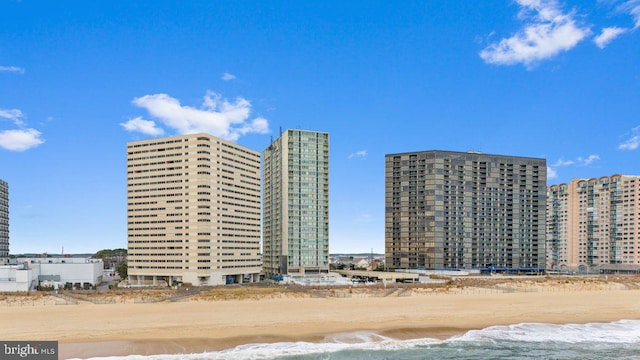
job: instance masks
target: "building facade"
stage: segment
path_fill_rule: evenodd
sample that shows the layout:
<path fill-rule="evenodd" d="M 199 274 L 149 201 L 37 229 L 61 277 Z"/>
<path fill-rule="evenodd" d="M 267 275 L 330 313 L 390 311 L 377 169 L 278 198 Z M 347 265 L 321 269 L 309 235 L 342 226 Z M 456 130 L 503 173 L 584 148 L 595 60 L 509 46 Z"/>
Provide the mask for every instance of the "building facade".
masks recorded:
<path fill-rule="evenodd" d="M 135 286 L 172 284 L 176 281 L 196 285 L 212 285 L 258 281 L 261 269 L 260 250 L 260 156 L 257 152 L 207 134 L 188 135 L 127 143 L 128 235 L 128 272 L 130 284 Z"/>
<path fill-rule="evenodd" d="M 386 266 L 391 269 L 471 269 L 536 270 L 545 266 L 545 251 L 546 159 L 444 151 L 423 151 L 385 155 L 385 244 Z"/>
<path fill-rule="evenodd" d="M 286 130 L 263 151 L 263 270 L 266 276 L 282 275 L 299 276 L 325 274 L 329 272 L 329 133 L 299 130 Z"/>
<path fill-rule="evenodd" d="M 586 273 L 595 272 L 637 271 L 640 267 L 640 176 L 613 175 L 590 179 L 574 179 L 568 184 L 551 185 L 547 191 L 547 267 L 556 270 Z"/>
<path fill-rule="evenodd" d="M 73 289 L 94 288 L 103 281 L 104 271 L 104 264 L 100 259 L 67 257 L 48 257 L 44 258 L 22 258 L 12 259 L 9 265 L 0 265 L 0 292 L 20 292 L 35 291 L 40 286 L 51 287 L 55 289 L 62 288 L 66 285 Z"/>
<path fill-rule="evenodd" d="M 3 264 L 7 262 L 9 255 L 9 187 L 7 182 L 0 180 L 0 264 Z"/>

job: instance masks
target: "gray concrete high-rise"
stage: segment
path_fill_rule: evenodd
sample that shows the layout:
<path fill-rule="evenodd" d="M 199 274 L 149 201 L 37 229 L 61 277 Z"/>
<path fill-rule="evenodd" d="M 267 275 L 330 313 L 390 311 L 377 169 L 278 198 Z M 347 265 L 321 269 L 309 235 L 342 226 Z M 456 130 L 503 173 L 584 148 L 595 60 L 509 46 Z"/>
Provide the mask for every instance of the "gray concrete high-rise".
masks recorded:
<path fill-rule="evenodd" d="M 260 248 L 260 156 L 258 152 L 216 137 L 203 133 L 127 143 L 128 234 L 128 272 L 131 285 L 161 285 L 178 281 L 195 285 L 215 285 L 258 281 L 261 269 Z"/>
<path fill-rule="evenodd" d="M 9 254 L 9 187 L 7 182 L 0 180 L 0 264 L 4 263 L 8 260 Z"/>
<path fill-rule="evenodd" d="M 385 155 L 385 244 L 386 266 L 391 269 L 439 269 L 443 268 L 464 269 L 532 269 L 545 268 L 546 159 L 445 151 L 438 150 L 392 154 Z"/>
<path fill-rule="evenodd" d="M 263 241 L 263 270 L 266 276 L 281 275 L 299 276 L 325 274 L 329 272 L 329 133 L 300 130 L 286 130 L 263 151 L 263 207 L 262 211 Z"/>

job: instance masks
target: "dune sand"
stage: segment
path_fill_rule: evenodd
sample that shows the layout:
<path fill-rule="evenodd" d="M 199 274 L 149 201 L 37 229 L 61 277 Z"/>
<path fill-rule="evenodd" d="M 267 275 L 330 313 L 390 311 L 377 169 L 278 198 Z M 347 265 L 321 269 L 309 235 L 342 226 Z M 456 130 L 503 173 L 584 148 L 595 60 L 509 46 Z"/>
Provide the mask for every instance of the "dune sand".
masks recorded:
<path fill-rule="evenodd" d="M 7 340 L 56 340 L 60 342 L 61 359 L 82 357 L 135 354 L 190 353 L 224 349 L 247 343 L 286 341 L 323 341 L 342 333 L 369 331 L 400 339 L 424 337 L 444 338 L 473 329 L 527 322 L 564 323 L 606 322 L 622 319 L 640 319 L 640 290 L 622 286 L 602 286 L 562 287 L 519 284 L 519 288 L 511 286 L 509 292 L 503 292 L 500 287 L 470 287 L 437 291 L 427 288 L 417 288 L 383 297 L 369 295 L 366 290 L 350 291 L 350 297 L 308 297 L 277 295 L 272 298 L 206 301 L 193 299 L 177 302 L 145 303 L 122 302 L 110 304 L 97 304 L 82 302 L 75 305 L 51 305 L 55 302 L 35 301 L 18 304 L 5 302 L 0 308 L 0 316 L 3 320 L 0 338 Z"/>

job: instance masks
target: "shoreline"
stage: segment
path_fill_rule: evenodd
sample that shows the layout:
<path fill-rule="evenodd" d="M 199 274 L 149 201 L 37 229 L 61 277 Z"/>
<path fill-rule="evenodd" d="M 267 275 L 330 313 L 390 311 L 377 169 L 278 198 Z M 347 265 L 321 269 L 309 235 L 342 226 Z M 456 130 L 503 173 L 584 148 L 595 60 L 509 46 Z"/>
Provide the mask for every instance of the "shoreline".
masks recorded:
<path fill-rule="evenodd" d="M 354 333 L 374 334 L 400 340 L 424 338 L 444 339 L 496 325 L 512 325 L 522 323 L 542 323 L 559 324 L 609 322 L 625 319 L 640 320 L 640 289 L 615 287 L 610 285 L 595 287 L 588 283 L 570 288 L 519 282 L 520 291 L 505 292 L 497 285 L 492 288 L 449 288 L 439 293 L 428 287 L 409 288 L 403 296 L 397 295 L 385 297 L 372 296 L 361 288 L 350 297 L 307 297 L 280 295 L 269 298 L 233 300 L 191 300 L 179 302 L 97 304 L 82 302 L 76 305 L 41 305 L 11 306 L 0 304 L 0 314 L 7 325 L 0 336 L 4 340 L 59 340 L 61 359 L 111 356 L 198 353 L 228 349 L 245 344 L 305 341 L 309 342 L 358 341 Z"/>
<path fill-rule="evenodd" d="M 251 345 L 285 343 L 334 343 L 338 338 L 340 343 L 353 343 L 376 342 L 388 339 L 395 340 L 408 340 L 431 339 L 444 341 L 462 335 L 472 330 L 480 330 L 499 325 L 516 325 L 521 323 L 497 324 L 475 329 L 443 328 L 398 328 L 385 330 L 377 332 L 365 330 L 357 330 L 321 336 L 286 337 L 265 335 L 255 336 L 242 336 L 218 339 L 208 338 L 149 339 L 113 341 L 83 342 L 59 343 L 59 359 L 81 359 L 137 355 L 143 356 L 197 354 L 230 350 L 243 345 Z M 609 321 L 577 322 L 534 322 L 539 323 L 559 325 L 578 324 L 607 323 L 622 320 L 640 320 L 640 319 L 613 319 Z M 360 338 L 363 333 L 373 340 L 364 340 Z"/>
<path fill-rule="evenodd" d="M 366 332 L 369 336 L 376 335 L 397 340 L 408 340 L 426 338 L 445 340 L 457 335 L 461 335 L 469 330 L 443 328 L 431 329 L 427 328 L 423 329 L 410 328 L 406 329 L 393 329 L 376 332 L 354 330 L 353 332 L 301 337 L 290 337 L 270 335 L 252 336 L 240 336 L 232 338 L 217 339 L 209 338 L 202 338 L 156 339 L 120 341 L 84 342 L 59 343 L 61 359 L 116 356 L 139 355 L 188 354 L 223 351 L 243 345 L 270 343 L 289 343 L 298 342 L 321 343 L 334 342 L 338 337 L 342 342 L 359 342 L 350 335 Z M 345 337 L 350 338 L 345 341 Z"/>

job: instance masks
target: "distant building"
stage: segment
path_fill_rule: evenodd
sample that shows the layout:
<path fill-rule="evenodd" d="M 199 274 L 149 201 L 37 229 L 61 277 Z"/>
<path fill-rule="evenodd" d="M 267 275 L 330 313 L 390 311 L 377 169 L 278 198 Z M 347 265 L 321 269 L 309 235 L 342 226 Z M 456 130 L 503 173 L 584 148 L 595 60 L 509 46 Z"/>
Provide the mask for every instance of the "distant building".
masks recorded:
<path fill-rule="evenodd" d="M 56 289 L 61 288 L 68 284 L 73 289 L 93 288 L 102 282 L 104 274 L 103 264 L 101 260 L 96 259 L 68 257 L 60 258 L 46 258 L 25 258 L 11 259 L 11 265 L 0 266 L 0 292 L 23 292 L 36 290 L 39 285 L 51 287 Z"/>
<path fill-rule="evenodd" d="M 551 185 L 547 191 L 547 267 L 556 270 L 576 272 L 637 272 L 640 268 L 640 176 L 614 175 L 588 179 L 574 179 L 568 184 Z"/>
<path fill-rule="evenodd" d="M 546 159 L 445 151 L 436 150 L 385 155 L 385 242 L 386 266 L 390 269 L 518 269 L 527 271 L 545 267 L 545 231 Z"/>
<path fill-rule="evenodd" d="M 128 234 L 128 272 L 130 284 L 135 286 L 172 284 L 176 282 L 187 282 L 196 285 L 212 285 L 258 281 L 261 269 L 260 246 L 260 153 L 207 134 L 188 135 L 133 142 L 127 144 Z"/>
<path fill-rule="evenodd" d="M 286 130 L 277 140 L 273 141 L 263 153 L 263 269 L 266 276 L 281 275 L 299 276 L 325 274 L 329 272 L 329 133 L 300 130 Z"/>
<path fill-rule="evenodd" d="M 16 264 L 10 265 L 0 265 L 0 292 L 26 292 L 38 289 L 37 288 L 38 284 L 39 269 L 36 271 L 26 263 Z"/>
<path fill-rule="evenodd" d="M 0 264 L 3 264 L 7 262 L 9 255 L 9 190 L 8 183 L 0 179 Z"/>

